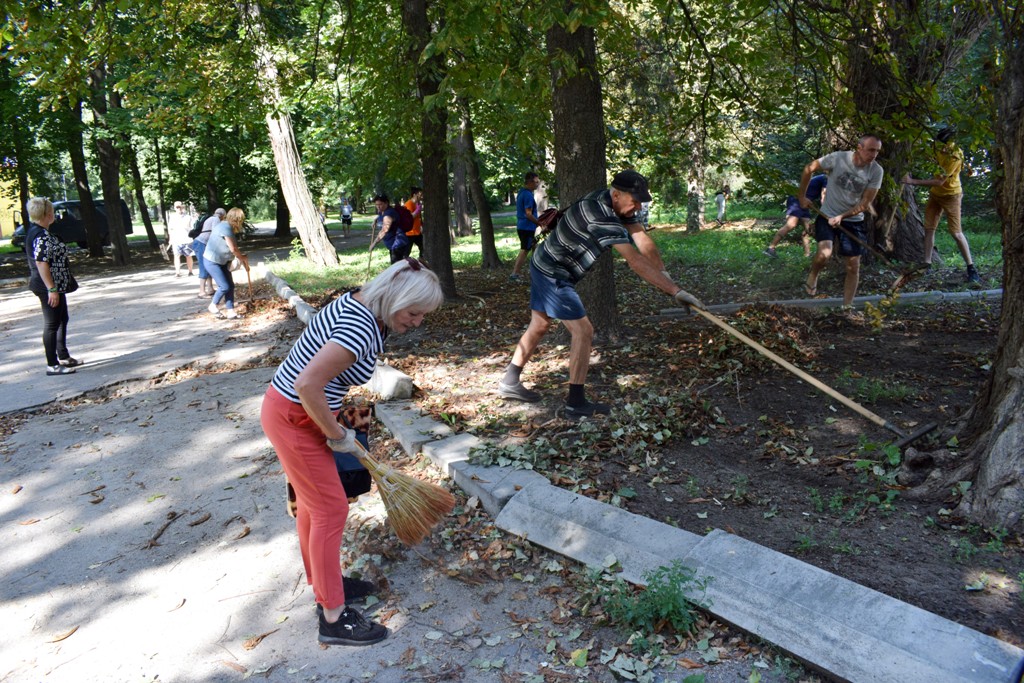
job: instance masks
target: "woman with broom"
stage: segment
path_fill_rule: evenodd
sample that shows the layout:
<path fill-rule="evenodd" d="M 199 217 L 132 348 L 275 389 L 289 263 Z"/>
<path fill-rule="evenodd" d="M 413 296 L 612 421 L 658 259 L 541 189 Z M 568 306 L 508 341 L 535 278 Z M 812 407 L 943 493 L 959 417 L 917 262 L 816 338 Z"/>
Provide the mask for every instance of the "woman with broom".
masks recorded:
<path fill-rule="evenodd" d="M 346 604 L 345 582 L 353 593 L 360 587 L 356 582 L 343 580 L 338 558 L 349 504 L 331 452 L 358 453 L 354 431 L 340 424 L 337 417 L 349 388 L 369 382 L 388 333 L 403 333 L 420 325 L 425 315 L 439 307 L 444 297 L 437 277 L 417 260 L 405 257 L 357 290 L 344 294 L 323 308 L 311 321 L 277 371 L 265 395 L 261 412 L 261 423 L 296 494 L 298 506 L 296 523 L 307 582 L 312 585 L 319 608 L 319 641 L 326 644 L 369 645 L 387 638 L 388 630 Z"/>

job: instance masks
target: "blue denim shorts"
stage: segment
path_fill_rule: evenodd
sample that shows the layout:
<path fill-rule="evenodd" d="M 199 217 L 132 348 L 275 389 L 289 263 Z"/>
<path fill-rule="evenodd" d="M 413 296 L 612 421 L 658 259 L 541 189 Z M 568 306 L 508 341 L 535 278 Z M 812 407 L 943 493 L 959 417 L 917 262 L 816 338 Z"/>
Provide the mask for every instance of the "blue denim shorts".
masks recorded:
<path fill-rule="evenodd" d="M 540 272 L 533 264 L 531 259 L 530 267 L 531 287 L 530 304 L 531 310 L 542 311 L 552 319 L 567 320 L 578 320 L 586 317 L 586 311 L 575 288 L 574 284 L 552 278 Z"/>
<path fill-rule="evenodd" d="M 831 241 L 837 244 L 839 255 L 845 257 L 861 256 L 868 250 L 837 227 L 832 227 L 824 217 L 819 215 L 815 221 L 815 235 L 816 241 Z M 841 226 L 863 241 L 867 242 L 867 235 L 863 227 L 863 221 L 854 222 L 843 220 Z"/>

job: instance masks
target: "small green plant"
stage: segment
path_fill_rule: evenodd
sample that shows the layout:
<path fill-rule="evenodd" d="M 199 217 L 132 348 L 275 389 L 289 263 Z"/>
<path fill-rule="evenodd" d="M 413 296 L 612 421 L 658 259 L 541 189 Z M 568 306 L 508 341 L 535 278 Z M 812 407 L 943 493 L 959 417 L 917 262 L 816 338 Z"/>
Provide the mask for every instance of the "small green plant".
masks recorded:
<path fill-rule="evenodd" d="M 820 492 L 816 488 L 810 487 L 807 490 L 812 507 L 815 512 L 822 513 L 825 509 L 825 502 Z"/>
<path fill-rule="evenodd" d="M 291 248 L 289 254 L 289 259 L 297 261 L 305 258 L 305 250 L 301 240 L 298 238 L 294 238 L 291 243 Z"/>
<path fill-rule="evenodd" d="M 696 498 L 700 496 L 701 492 L 700 486 L 695 478 L 689 477 L 685 485 L 685 489 L 687 494 L 690 498 Z"/>
<path fill-rule="evenodd" d="M 813 530 L 807 530 L 809 531 L 797 535 L 796 542 L 795 552 L 808 552 L 818 547 L 819 543 L 814 536 Z"/>
<path fill-rule="evenodd" d="M 609 577 L 599 570 L 591 571 L 588 576 L 588 586 L 581 591 L 589 604 L 600 603 L 609 623 L 627 631 L 640 631 L 642 638 L 655 633 L 662 624 L 666 624 L 678 633 L 690 634 L 698 618 L 698 608 L 706 608 L 710 605 L 704 600 L 710 578 L 697 578 L 694 571 L 676 560 L 672 565 L 661 567 L 645 574 L 646 587 L 637 591 L 620 577 Z"/>
<path fill-rule="evenodd" d="M 982 547 L 986 552 L 1001 553 L 1006 551 L 1005 540 L 1009 533 L 1008 529 L 998 526 L 986 531 L 992 538 Z"/>
<path fill-rule="evenodd" d="M 1020 572 L 1018 575 L 1018 580 L 1021 585 L 1021 589 L 1018 593 L 1018 597 L 1022 603 L 1024 600 L 1024 572 Z"/>
<path fill-rule="evenodd" d="M 841 514 L 844 508 L 845 496 L 842 492 L 836 492 L 829 498 L 828 507 L 831 512 L 835 514 Z"/>
<path fill-rule="evenodd" d="M 972 543 L 968 538 L 961 538 L 955 542 L 951 541 L 954 551 L 954 556 L 957 561 L 962 564 L 968 562 L 979 552 L 979 548 Z"/>

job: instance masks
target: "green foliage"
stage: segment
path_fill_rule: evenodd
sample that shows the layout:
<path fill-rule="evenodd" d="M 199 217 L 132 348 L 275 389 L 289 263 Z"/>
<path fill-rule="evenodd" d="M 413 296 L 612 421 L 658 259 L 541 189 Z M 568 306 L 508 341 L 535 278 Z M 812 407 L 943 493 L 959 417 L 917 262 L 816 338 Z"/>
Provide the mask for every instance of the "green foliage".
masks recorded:
<path fill-rule="evenodd" d="M 643 635 L 655 634 L 662 628 L 667 626 L 678 634 L 691 634 L 699 616 L 698 609 L 711 607 L 706 598 L 706 590 L 711 578 L 698 578 L 694 571 L 677 560 L 670 565 L 657 568 L 644 576 L 647 587 L 637 590 L 617 576 L 610 576 L 600 570 L 590 570 L 581 598 L 589 605 L 600 605 L 609 623 L 626 631 L 638 631 Z"/>

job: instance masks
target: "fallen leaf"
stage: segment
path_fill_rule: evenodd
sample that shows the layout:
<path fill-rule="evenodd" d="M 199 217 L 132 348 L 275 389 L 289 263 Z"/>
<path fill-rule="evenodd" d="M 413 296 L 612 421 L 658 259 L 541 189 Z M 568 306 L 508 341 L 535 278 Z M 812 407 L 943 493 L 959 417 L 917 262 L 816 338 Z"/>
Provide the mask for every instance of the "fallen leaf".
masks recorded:
<path fill-rule="evenodd" d="M 16 485 L 11 489 L 10 493 L 12 494 L 16 494 L 20 492 L 24 488 L 20 485 Z"/>
<path fill-rule="evenodd" d="M 69 637 L 75 633 L 78 629 L 80 625 L 76 625 L 66 632 L 54 638 L 47 642 L 54 643 L 61 642 Z"/>
<path fill-rule="evenodd" d="M 239 540 L 249 535 L 250 531 L 250 527 L 246 526 L 233 540 Z"/>
<path fill-rule="evenodd" d="M 34 524 L 39 522 L 40 520 L 37 518 L 33 518 L 25 520 L 19 522 L 20 525 L 25 526 Z"/>
<path fill-rule="evenodd" d="M 697 662 L 688 658 L 684 658 L 678 661 L 680 664 L 687 669 L 695 669 L 704 668 L 705 664 Z"/>
<path fill-rule="evenodd" d="M 207 513 L 199 518 L 188 523 L 189 527 L 194 527 L 199 525 L 207 521 L 211 518 L 211 513 Z"/>
<path fill-rule="evenodd" d="M 273 630 L 253 637 L 246 640 L 242 645 L 243 649 L 248 650 L 253 650 L 267 637 L 272 634 L 277 632 L 280 629 L 275 629 Z"/>
<path fill-rule="evenodd" d="M 168 612 L 172 612 L 177 610 L 181 608 L 186 603 L 186 599 L 183 598 L 177 606 L 176 606 L 170 610 L 168 610 Z"/>
<path fill-rule="evenodd" d="M 87 502 L 91 504 L 97 504 L 102 502 L 106 499 L 103 495 L 93 494 L 95 496 Z"/>
<path fill-rule="evenodd" d="M 221 663 L 237 672 L 242 673 L 246 673 L 247 669 L 243 666 L 235 662 L 225 660 L 221 660 Z"/>

